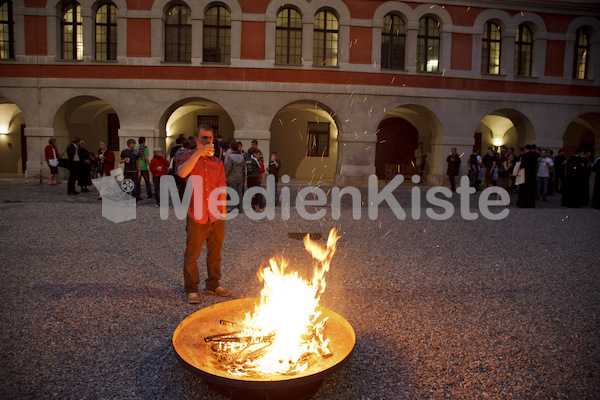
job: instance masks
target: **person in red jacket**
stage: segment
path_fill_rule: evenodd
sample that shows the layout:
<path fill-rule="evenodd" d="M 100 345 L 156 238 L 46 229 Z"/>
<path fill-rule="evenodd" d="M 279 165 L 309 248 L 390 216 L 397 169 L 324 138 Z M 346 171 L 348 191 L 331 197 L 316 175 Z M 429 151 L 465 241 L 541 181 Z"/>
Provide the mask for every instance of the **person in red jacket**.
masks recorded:
<path fill-rule="evenodd" d="M 162 176 L 167 174 L 170 163 L 164 155 L 161 148 L 155 148 L 154 151 L 154 156 L 151 161 L 149 168 L 152 174 L 155 191 L 156 208 L 160 206 L 160 180 Z"/>
<path fill-rule="evenodd" d="M 58 151 L 56 147 L 56 138 L 49 139 L 49 144 L 45 148 L 45 159 L 50 169 L 50 172 L 48 180 L 48 185 L 51 186 L 56 185 L 56 176 L 58 173 L 58 161 L 59 155 Z"/>
<path fill-rule="evenodd" d="M 98 157 L 100 160 L 100 166 L 98 169 L 99 175 L 110 176 L 111 172 L 114 168 L 115 158 L 114 154 L 112 150 L 108 148 L 106 142 L 100 140 L 100 148 L 98 151 Z"/>

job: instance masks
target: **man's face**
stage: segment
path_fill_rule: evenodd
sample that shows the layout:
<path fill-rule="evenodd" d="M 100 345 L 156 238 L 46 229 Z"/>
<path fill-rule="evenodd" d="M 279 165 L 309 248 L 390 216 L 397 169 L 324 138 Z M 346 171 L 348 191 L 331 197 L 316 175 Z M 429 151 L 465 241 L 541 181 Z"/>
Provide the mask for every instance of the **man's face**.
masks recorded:
<path fill-rule="evenodd" d="M 456 150 L 452 149 L 451 148 L 451 153 L 452 155 L 456 155 Z"/>
<path fill-rule="evenodd" d="M 258 147 L 258 144 L 257 143 L 253 143 L 252 142 L 251 147 L 256 148 Z"/>
<path fill-rule="evenodd" d="M 542 150 L 541 153 L 541 157 L 544 157 L 545 158 L 547 154 L 545 150 Z"/>
<path fill-rule="evenodd" d="M 133 149 L 135 146 L 135 142 L 130 142 L 128 145 L 128 149 L 130 150 L 134 150 Z"/>
<path fill-rule="evenodd" d="M 198 141 L 201 146 L 204 146 L 208 144 L 212 144 L 213 142 L 213 132 L 208 130 L 200 129 L 199 133 L 198 134 Z"/>

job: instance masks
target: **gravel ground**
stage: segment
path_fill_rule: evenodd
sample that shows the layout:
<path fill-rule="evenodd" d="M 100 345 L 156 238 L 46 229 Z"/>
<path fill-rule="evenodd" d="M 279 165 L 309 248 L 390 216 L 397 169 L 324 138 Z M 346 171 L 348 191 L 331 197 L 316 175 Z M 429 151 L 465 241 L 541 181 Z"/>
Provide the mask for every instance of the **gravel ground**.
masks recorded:
<path fill-rule="evenodd" d="M 356 330 L 356 344 L 353 355 L 342 369 L 325 380 L 313 399 L 600 399 L 600 211 L 589 208 L 565 209 L 556 195 L 532 210 L 507 206 L 511 214 L 503 221 L 463 220 L 458 212 L 448 221 L 433 221 L 423 211 L 420 221 L 409 218 L 399 221 L 386 206 L 380 206 L 378 219 L 369 221 L 364 207 L 362 221 L 352 220 L 349 208 L 343 208 L 341 220 L 333 221 L 329 212 L 321 221 L 302 221 L 294 211 L 289 221 L 269 220 L 252 221 L 244 216 L 228 221 L 223 251 L 223 283 L 236 298 L 257 296 L 261 288 L 255 274 L 261 264 L 281 252 L 306 272 L 310 262 L 301 242 L 287 237 L 288 232 L 321 232 L 325 237 L 331 227 L 339 227 L 341 236 L 321 303 L 345 317 Z M 104 219 L 95 192 L 67 197 L 65 183 L 54 188 L 4 176 L 0 181 L 0 255 L 0 391 L 2 399 L 224 399 L 176 361 L 170 342 L 177 324 L 196 310 L 224 300 L 203 294 L 199 307 L 185 303 L 181 268 L 186 224 L 173 216 L 163 222 L 151 200 L 143 200 L 137 207 L 137 220 L 116 224 Z M 403 207 L 410 202 L 410 187 L 396 191 Z M 474 194 L 472 210 L 477 211 Z"/>

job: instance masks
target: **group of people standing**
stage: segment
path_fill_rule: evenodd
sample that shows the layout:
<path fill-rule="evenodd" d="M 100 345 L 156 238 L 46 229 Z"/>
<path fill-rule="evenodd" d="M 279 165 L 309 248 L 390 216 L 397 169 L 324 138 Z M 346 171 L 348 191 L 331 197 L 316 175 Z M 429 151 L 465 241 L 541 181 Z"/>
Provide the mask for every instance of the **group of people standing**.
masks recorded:
<path fill-rule="evenodd" d="M 56 144 L 56 138 L 49 139 L 49 143 L 45 149 L 45 159 L 50 171 L 48 179 L 48 185 L 53 186 L 57 184 L 56 178 L 62 155 L 67 154 L 66 163 L 62 165 L 69 171 L 69 175 L 67 183 L 67 191 L 68 195 L 77 195 L 82 192 L 89 192 L 88 186 L 92 186 L 92 179 L 98 176 L 110 175 L 110 171 L 114 169 L 115 157 L 113 151 L 109 149 L 104 141 L 100 141 L 100 148 L 97 153 L 91 152 L 87 149 L 85 141 L 75 137 L 60 156 Z M 80 191 L 76 191 L 76 186 L 80 186 Z"/>
<path fill-rule="evenodd" d="M 589 180 L 592 172 L 596 173 L 592 206 L 600 210 L 600 158 L 593 160 L 590 151 L 579 149 L 567 160 L 564 155 L 564 150 L 560 149 L 557 156 L 553 158 L 553 152 L 549 149 L 541 149 L 534 145 L 527 145 L 520 149 L 520 154 L 516 155 L 512 147 L 501 146 L 499 155 L 497 148 L 489 147 L 483 158 L 479 153 L 479 149 L 474 147 L 468 161 L 470 185 L 477 190 L 482 181 L 486 187 L 497 186 L 518 194 L 516 206 L 524 208 L 533 208 L 538 200 L 547 201 L 547 196 L 556 193 L 562 193 L 561 205 L 568 207 L 580 207 L 589 204 Z M 447 173 L 450 179 L 451 189 L 455 191 L 455 178 L 459 175 L 460 157 L 456 155 L 456 151 L 454 147 L 447 158 L 448 168 Z"/>

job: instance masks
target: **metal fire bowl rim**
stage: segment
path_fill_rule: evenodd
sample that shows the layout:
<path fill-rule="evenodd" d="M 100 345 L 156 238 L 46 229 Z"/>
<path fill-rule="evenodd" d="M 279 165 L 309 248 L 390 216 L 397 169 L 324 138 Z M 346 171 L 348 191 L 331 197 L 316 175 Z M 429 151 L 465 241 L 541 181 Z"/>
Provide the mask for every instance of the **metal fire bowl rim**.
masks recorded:
<path fill-rule="evenodd" d="M 255 304 L 259 302 L 259 298 L 242 298 L 215 304 L 202 309 L 193 313 L 183 320 L 174 331 L 172 343 L 175 354 L 184 367 L 193 373 L 199 375 L 207 382 L 239 389 L 250 390 L 269 390 L 290 389 L 320 382 L 343 366 L 348 360 L 353 351 L 356 339 L 354 330 L 347 320 L 335 312 L 322 306 L 317 306 L 324 316 L 330 317 L 325 326 L 326 336 L 328 324 L 334 322 L 338 329 L 342 329 L 349 342 L 341 352 L 337 349 L 334 353 L 334 362 L 330 362 L 326 368 L 312 372 L 310 367 L 307 371 L 311 374 L 289 375 L 266 375 L 262 377 L 252 377 L 231 375 L 225 371 L 214 368 L 208 370 L 196 362 L 184 349 L 179 340 L 191 327 L 209 314 L 218 313 L 232 309 L 244 309 L 251 312 Z M 199 331 L 194 333 L 203 341 L 204 333 Z M 210 348 L 210 343 L 205 345 Z M 226 315 L 222 318 L 227 319 Z"/>

